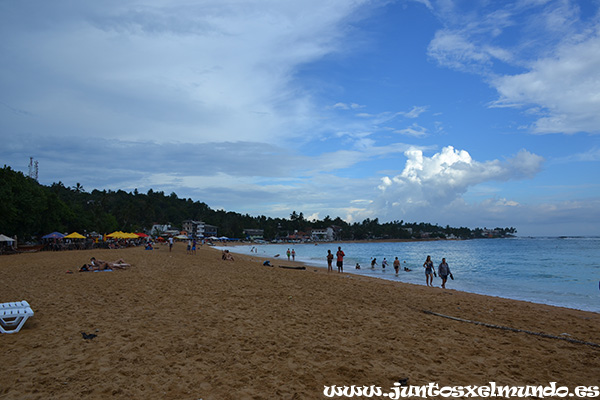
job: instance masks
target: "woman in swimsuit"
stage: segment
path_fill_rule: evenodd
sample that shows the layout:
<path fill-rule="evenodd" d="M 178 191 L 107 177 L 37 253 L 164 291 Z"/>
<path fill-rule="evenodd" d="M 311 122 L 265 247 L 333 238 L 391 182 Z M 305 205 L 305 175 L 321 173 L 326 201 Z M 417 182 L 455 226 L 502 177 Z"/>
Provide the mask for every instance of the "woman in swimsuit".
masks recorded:
<path fill-rule="evenodd" d="M 433 266 L 434 266 L 430 256 L 428 255 L 425 262 L 423 266 L 425 269 L 426 282 L 427 286 L 433 286 Z"/>

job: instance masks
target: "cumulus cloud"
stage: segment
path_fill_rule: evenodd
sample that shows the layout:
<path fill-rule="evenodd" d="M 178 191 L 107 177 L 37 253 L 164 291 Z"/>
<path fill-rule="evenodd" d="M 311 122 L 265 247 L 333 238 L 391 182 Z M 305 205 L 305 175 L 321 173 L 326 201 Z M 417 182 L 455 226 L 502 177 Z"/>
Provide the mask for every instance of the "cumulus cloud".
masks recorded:
<path fill-rule="evenodd" d="M 527 151 L 522 150 L 512 158 L 504 161 L 497 160 L 482 162 L 475 161 L 466 150 L 455 150 L 452 146 L 447 146 L 437 153 L 430 157 L 425 156 L 421 150 L 412 149 L 405 152 L 407 159 L 404 169 L 399 175 L 383 177 L 378 187 L 381 192 L 379 206 L 383 208 L 381 211 L 388 215 L 395 213 L 399 215 L 409 209 L 420 208 L 437 208 L 447 206 L 462 196 L 469 188 L 479 184 L 491 181 L 505 181 L 513 179 L 532 178 L 542 168 L 543 158 Z"/>

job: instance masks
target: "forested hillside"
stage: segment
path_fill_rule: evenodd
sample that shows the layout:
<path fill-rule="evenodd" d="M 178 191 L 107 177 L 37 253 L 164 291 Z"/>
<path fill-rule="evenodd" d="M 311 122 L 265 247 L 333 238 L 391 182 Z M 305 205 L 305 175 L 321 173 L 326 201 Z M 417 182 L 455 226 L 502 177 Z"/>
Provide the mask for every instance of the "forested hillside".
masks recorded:
<path fill-rule="evenodd" d="M 70 188 L 61 182 L 46 186 L 5 165 L 0 171 L 0 233 L 28 240 L 54 231 L 83 233 L 90 232 L 107 233 L 117 230 L 132 232 L 146 232 L 155 224 L 170 224 L 179 228 L 183 221 L 189 219 L 203 221 L 208 224 L 217 226 L 219 234 L 235 238 L 243 238 L 243 229 L 263 229 L 266 240 L 280 238 L 296 231 L 306 231 L 312 228 L 323 228 L 334 226 L 341 228 L 340 233 L 343 240 L 411 238 L 426 235 L 431 238 L 452 236 L 460 238 L 488 237 L 490 232 L 479 229 L 443 227 L 426 223 L 407 223 L 400 221 L 381 223 L 376 219 L 349 224 L 338 217 L 333 219 L 327 215 L 323 220 L 307 221 L 301 213 L 291 210 L 289 219 L 245 215 L 229 211 L 213 210 L 203 202 L 180 198 L 174 193 L 167 195 L 163 192 L 150 190 L 146 193 L 104 190 L 92 190 L 88 192 L 78 183 Z M 494 237 L 516 234 L 515 228 L 495 228 Z"/>

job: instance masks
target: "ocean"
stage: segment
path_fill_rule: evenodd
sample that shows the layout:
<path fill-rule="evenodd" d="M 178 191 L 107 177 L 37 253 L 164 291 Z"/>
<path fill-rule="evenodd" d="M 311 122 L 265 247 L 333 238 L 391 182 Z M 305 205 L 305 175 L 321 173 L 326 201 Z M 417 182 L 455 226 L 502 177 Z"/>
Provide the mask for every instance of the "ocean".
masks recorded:
<path fill-rule="evenodd" d="M 444 256 L 455 279 L 448 281 L 445 287 L 462 291 L 596 312 L 600 312 L 600 237 L 518 237 L 501 239 L 451 240 L 408 242 L 347 243 L 287 244 L 246 245 L 227 247 L 231 252 L 258 256 L 272 257 L 278 254 L 281 261 L 275 264 L 285 265 L 287 249 L 295 249 L 297 260 L 313 266 L 327 267 L 326 256 L 328 248 L 335 254 L 339 245 L 346 255 L 344 262 L 344 272 L 390 280 L 425 285 L 423 263 L 430 254 L 436 268 Z M 401 261 L 401 270 L 397 276 L 392 265 L 395 256 Z M 377 266 L 372 270 L 369 263 L 374 256 L 377 260 Z M 385 257 L 389 262 L 388 268 L 382 268 L 382 262 Z M 441 280 L 434 277 L 434 286 L 440 286 Z M 404 266 L 411 268 L 411 272 L 402 271 Z M 360 264 L 361 270 L 355 270 L 356 262 Z M 258 252 L 250 252 L 255 247 Z"/>

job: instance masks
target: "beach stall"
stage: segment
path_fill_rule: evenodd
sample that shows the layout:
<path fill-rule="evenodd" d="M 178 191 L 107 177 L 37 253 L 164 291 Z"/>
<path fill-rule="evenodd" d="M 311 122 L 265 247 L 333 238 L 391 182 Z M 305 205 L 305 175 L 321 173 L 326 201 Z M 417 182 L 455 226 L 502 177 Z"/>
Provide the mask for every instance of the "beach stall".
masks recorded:
<path fill-rule="evenodd" d="M 136 241 L 140 240 L 140 236 L 138 234 L 119 231 L 114 232 L 104 236 L 107 238 L 112 239 L 116 241 L 116 244 L 109 246 L 112 247 L 126 247 L 131 245 L 130 240 L 136 240 Z"/>
<path fill-rule="evenodd" d="M 0 254 L 4 254 L 6 253 L 13 252 L 14 251 L 13 247 L 15 243 L 15 239 L 13 239 L 5 235 L 1 234 L 0 235 Z"/>
<path fill-rule="evenodd" d="M 62 239 L 65 235 L 56 231 L 49 234 L 42 236 L 42 239 Z"/>
<path fill-rule="evenodd" d="M 42 241 L 44 244 L 46 250 L 56 251 L 63 250 L 63 243 L 62 239 L 63 239 L 65 235 L 56 231 L 43 236 L 41 237 Z"/>
<path fill-rule="evenodd" d="M 85 249 L 85 243 L 82 241 L 86 239 L 86 237 L 82 235 L 77 232 L 73 232 L 63 237 L 62 239 L 66 241 L 67 248 L 71 250 L 76 249 Z"/>
<path fill-rule="evenodd" d="M 86 239 L 86 237 L 82 235 L 77 232 L 73 232 L 73 233 L 67 235 L 62 238 L 64 239 Z"/>
<path fill-rule="evenodd" d="M 0 242 L 14 242 L 15 240 L 5 235 L 1 234 L 0 235 Z"/>

